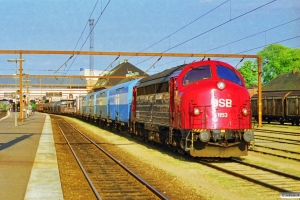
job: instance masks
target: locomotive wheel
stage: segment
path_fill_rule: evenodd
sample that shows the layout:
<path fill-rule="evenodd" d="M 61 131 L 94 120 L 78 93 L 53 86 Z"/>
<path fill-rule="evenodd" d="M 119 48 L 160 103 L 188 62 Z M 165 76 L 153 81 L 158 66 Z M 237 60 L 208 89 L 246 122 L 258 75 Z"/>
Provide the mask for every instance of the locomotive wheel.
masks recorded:
<path fill-rule="evenodd" d="M 205 148 L 207 144 L 208 143 L 203 142 L 199 140 L 196 141 L 195 140 L 193 144 L 195 149 L 197 150 L 201 150 Z"/>

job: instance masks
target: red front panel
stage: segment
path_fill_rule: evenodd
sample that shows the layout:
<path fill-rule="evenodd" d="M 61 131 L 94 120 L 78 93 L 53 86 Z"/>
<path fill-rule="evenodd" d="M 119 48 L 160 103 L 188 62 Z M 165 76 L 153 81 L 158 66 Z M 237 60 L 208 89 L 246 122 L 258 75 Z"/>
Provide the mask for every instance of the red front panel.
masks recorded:
<path fill-rule="evenodd" d="M 208 61 L 199 65 L 199 63 L 194 63 L 186 67 L 178 77 L 178 81 L 180 97 L 179 110 L 181 117 L 181 128 L 184 129 L 223 129 L 228 130 L 251 129 L 250 97 L 249 93 L 245 87 L 242 77 L 239 77 L 239 73 L 230 66 L 221 62 Z M 199 72 L 199 76 L 204 76 L 198 81 L 194 81 L 191 83 L 186 84 L 186 78 L 193 68 L 196 73 Z M 226 72 L 231 70 L 236 76 L 239 83 L 223 78 L 219 78 L 224 71 L 224 67 Z M 224 89 L 220 89 L 216 86 L 218 82 L 222 82 L 226 85 Z M 243 114 L 242 109 L 247 109 L 248 113 Z M 217 71 L 217 66 L 220 66 L 221 64 L 222 68 Z M 199 111 L 199 112 L 195 114 L 195 110 Z"/>

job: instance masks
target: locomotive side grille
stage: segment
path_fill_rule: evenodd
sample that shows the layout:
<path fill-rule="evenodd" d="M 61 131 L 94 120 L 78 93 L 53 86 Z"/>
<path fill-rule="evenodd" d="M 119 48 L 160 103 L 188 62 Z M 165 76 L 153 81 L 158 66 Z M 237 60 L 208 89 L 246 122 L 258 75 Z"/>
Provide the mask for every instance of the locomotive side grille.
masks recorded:
<path fill-rule="evenodd" d="M 137 97 L 136 118 L 138 122 L 150 123 L 154 125 L 170 126 L 169 125 L 169 102 L 170 98 L 168 93 L 159 93 L 155 95 L 142 95 Z"/>
<path fill-rule="evenodd" d="M 153 124 L 168 125 L 169 125 L 169 105 L 167 104 L 161 104 L 159 105 L 153 105 L 153 113 L 152 111 Z"/>
<path fill-rule="evenodd" d="M 138 105 L 136 109 L 136 120 L 140 122 L 142 122 L 149 123 L 151 120 L 151 118 L 149 118 L 151 115 L 150 105 Z"/>

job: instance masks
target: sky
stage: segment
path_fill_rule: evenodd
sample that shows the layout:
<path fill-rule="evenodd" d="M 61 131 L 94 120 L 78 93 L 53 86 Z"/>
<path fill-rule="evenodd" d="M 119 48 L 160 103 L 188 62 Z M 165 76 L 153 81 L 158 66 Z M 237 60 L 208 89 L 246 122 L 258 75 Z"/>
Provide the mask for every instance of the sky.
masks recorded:
<path fill-rule="evenodd" d="M 269 44 L 277 43 L 292 48 L 300 48 L 300 0 L 294 0 L 146 0 L 45 0 L 41 1 L 25 0 L 0 0 L 0 50 L 51 50 L 90 51 L 90 30 L 89 19 L 94 19 L 94 51 L 117 52 L 195 53 L 236 54 L 256 54 Z M 23 73 L 35 75 L 53 75 L 57 69 L 56 75 L 79 75 L 80 68 L 90 69 L 90 56 L 74 56 L 67 62 L 71 55 L 35 55 L 23 54 Z M 172 67 L 202 59 L 193 57 L 164 57 L 157 62 L 158 57 L 121 57 L 110 66 L 117 56 L 94 56 L 94 70 L 111 69 L 126 59 L 135 66 L 151 74 L 157 73 Z M 7 62 L 8 59 L 19 58 L 19 54 L 0 54 L 0 74 L 15 74 L 18 67 L 15 63 Z M 234 66 L 241 67 L 240 59 L 215 58 L 229 63 Z"/>

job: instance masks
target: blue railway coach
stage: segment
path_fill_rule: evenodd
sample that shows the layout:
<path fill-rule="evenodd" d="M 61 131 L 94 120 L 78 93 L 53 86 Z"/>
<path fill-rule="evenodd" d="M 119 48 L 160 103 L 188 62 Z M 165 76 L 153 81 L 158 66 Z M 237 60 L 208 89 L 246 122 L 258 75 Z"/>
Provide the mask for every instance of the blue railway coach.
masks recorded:
<path fill-rule="evenodd" d="M 85 97 L 84 96 L 82 100 L 81 111 L 82 113 L 81 114 L 84 119 L 90 119 L 92 115 L 92 105 L 91 105 L 94 94 L 95 93 L 89 93 L 91 94 L 87 94 Z"/>
<path fill-rule="evenodd" d="M 106 125 L 106 121 L 109 119 L 108 112 L 108 107 L 107 103 L 109 98 L 109 93 L 110 89 L 105 89 L 103 90 L 97 91 L 95 95 L 96 101 L 96 114 L 98 121 L 99 125 L 104 126 Z"/>
<path fill-rule="evenodd" d="M 131 81 L 120 84 L 113 87 L 109 89 L 108 110 L 109 121 L 110 127 L 115 126 L 116 130 L 120 131 L 122 127 L 127 126 L 128 126 L 131 114 L 130 109 L 132 101 L 132 95 L 133 87 L 137 84 L 140 79 L 136 79 L 136 80 Z"/>

